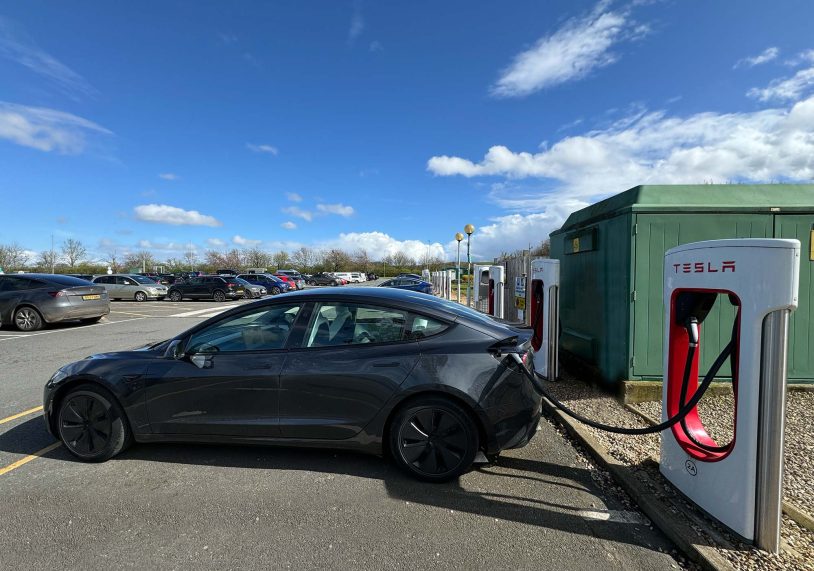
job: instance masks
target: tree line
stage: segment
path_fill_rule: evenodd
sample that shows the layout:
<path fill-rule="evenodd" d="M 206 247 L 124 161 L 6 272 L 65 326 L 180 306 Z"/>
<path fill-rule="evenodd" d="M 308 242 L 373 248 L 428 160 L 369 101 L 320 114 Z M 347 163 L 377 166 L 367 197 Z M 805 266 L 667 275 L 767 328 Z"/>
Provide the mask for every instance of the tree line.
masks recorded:
<path fill-rule="evenodd" d="M 432 271 L 454 266 L 454 262 L 448 262 L 439 257 L 426 257 L 418 260 L 400 251 L 375 260 L 366 249 L 360 248 L 350 252 L 340 249 L 320 249 L 304 247 L 291 251 L 268 252 L 256 247 L 223 251 L 207 250 L 201 255 L 191 249 L 180 256 L 160 259 L 150 252 L 145 250 L 120 254 L 115 250 L 110 250 L 99 259 L 90 259 L 86 246 L 80 241 L 69 237 L 57 249 L 42 251 L 35 255 L 16 243 L 0 244 L 0 266 L 6 273 L 20 270 L 50 273 L 52 269 L 58 273 L 82 273 L 97 274 L 106 273 L 108 266 L 114 272 L 141 271 L 154 271 L 159 268 L 168 273 L 191 271 L 213 272 L 220 269 L 243 270 L 247 268 L 266 268 L 270 271 L 281 269 L 295 269 L 304 273 L 355 271 L 378 274 L 383 276 L 406 272 L 419 273 L 421 269 L 428 268 Z"/>

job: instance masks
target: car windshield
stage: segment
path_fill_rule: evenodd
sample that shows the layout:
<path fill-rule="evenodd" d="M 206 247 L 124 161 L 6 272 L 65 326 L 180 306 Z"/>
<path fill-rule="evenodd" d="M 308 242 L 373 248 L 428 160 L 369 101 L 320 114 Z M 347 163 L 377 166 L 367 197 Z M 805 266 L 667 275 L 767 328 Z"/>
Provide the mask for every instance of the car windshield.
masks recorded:
<path fill-rule="evenodd" d="M 157 285 L 155 280 L 152 279 L 145 276 L 135 275 L 131 275 L 133 276 L 128 276 L 134 279 L 137 283 L 144 284 Z"/>
<path fill-rule="evenodd" d="M 234 282 L 235 281 L 240 284 L 245 286 L 249 286 L 251 285 L 247 280 L 237 277 L 239 278 L 234 278 Z"/>

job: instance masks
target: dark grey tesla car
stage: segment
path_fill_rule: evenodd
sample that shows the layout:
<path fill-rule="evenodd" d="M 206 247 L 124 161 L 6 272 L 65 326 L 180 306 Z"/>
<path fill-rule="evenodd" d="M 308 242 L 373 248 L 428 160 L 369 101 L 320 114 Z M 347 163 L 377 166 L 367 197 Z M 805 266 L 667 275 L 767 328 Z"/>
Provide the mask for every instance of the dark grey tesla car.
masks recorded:
<path fill-rule="evenodd" d="M 83 461 L 103 461 L 119 453 L 132 442 L 160 441 L 291 445 L 342 448 L 389 455 L 406 471 L 423 480 L 444 481 L 467 471 L 479 450 L 488 456 L 526 444 L 537 430 L 541 400 L 509 352 L 519 353 L 526 368 L 534 367 L 528 333 L 510 327 L 461 306 L 420 293 L 386 288 L 330 288 L 321 290 L 306 290 L 236 307 L 168 340 L 136 350 L 95 355 L 60 368 L 44 387 L 44 415 L 49 430 Z"/>

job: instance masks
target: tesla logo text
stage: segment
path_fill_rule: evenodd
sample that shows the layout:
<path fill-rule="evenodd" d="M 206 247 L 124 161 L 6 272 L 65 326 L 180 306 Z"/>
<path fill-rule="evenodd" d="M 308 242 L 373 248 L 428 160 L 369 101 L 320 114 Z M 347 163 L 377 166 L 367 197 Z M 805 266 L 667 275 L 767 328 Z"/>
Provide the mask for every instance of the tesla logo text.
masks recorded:
<path fill-rule="evenodd" d="M 673 264 L 676 273 L 699 273 L 736 272 L 736 265 L 735 261 L 724 261 L 719 265 L 709 262 L 699 262 L 677 263 Z"/>

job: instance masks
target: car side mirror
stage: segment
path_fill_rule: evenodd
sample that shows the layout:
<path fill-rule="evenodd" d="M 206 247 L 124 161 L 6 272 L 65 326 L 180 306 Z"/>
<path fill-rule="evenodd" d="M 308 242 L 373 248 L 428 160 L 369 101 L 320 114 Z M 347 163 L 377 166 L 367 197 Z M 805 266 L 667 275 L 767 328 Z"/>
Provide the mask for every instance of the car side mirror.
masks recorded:
<path fill-rule="evenodd" d="M 172 359 L 179 360 L 183 359 L 186 355 L 185 356 L 184 345 L 183 340 L 176 339 L 171 341 L 167 349 L 165 356 Z"/>

